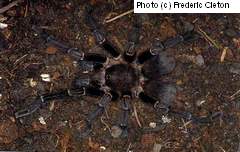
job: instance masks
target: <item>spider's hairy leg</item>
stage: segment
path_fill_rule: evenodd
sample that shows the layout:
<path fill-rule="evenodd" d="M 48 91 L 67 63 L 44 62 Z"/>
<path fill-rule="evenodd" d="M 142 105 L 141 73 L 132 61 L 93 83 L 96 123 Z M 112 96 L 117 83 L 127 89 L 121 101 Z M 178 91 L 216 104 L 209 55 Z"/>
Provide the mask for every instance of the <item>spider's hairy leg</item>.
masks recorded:
<path fill-rule="evenodd" d="M 78 61 L 85 60 L 85 61 L 94 62 L 99 63 L 97 64 L 105 63 L 107 60 L 108 59 L 104 56 L 99 54 L 89 53 L 85 53 L 81 50 L 78 48 L 74 48 L 70 47 L 65 44 L 62 43 L 57 40 L 52 36 L 38 28 L 34 26 L 33 25 L 33 30 L 48 43 L 53 45 L 63 52 L 69 55 L 74 59 Z M 96 63 L 92 63 L 94 64 Z"/>
<path fill-rule="evenodd" d="M 162 42 L 158 40 L 154 43 L 152 48 L 148 50 L 145 51 L 138 56 L 138 62 L 141 64 L 149 60 L 153 57 L 157 55 L 167 49 L 175 46 L 183 42 L 193 41 L 197 39 L 199 37 L 196 32 L 192 31 L 188 31 L 182 35 L 177 35 L 176 37 L 168 39 Z"/>
<path fill-rule="evenodd" d="M 86 23 L 92 32 L 98 45 L 100 46 L 109 53 L 112 57 L 117 58 L 119 58 L 120 54 L 120 51 L 112 44 L 108 41 L 102 31 L 101 31 L 97 22 L 94 18 L 91 13 L 87 13 L 85 17 Z"/>
<path fill-rule="evenodd" d="M 127 47 L 125 51 L 123 56 L 126 61 L 131 63 L 132 62 L 135 60 L 136 56 L 136 45 L 138 45 L 140 36 L 141 25 L 141 21 L 139 16 L 136 16 L 134 21 L 134 25 L 130 32 L 129 31 L 128 38 L 128 42 Z"/>
<path fill-rule="evenodd" d="M 158 55 L 159 53 L 164 51 L 165 48 L 164 47 L 163 43 L 159 41 L 157 41 L 153 44 L 152 48 L 145 51 L 138 55 L 137 59 L 139 64 L 142 64 L 147 61 Z"/>
<path fill-rule="evenodd" d="M 88 61 L 84 60 L 80 60 L 76 63 L 78 63 L 79 70 L 80 68 L 83 73 L 87 73 L 101 69 L 103 66 L 103 64 L 98 62 Z"/>
<path fill-rule="evenodd" d="M 145 91 L 140 92 L 138 96 L 142 101 L 146 103 L 150 103 L 154 108 L 156 111 L 165 114 L 170 114 L 174 116 L 177 116 L 186 120 L 191 121 L 194 123 L 209 123 L 213 122 L 213 120 L 217 118 L 222 117 L 222 113 L 220 112 L 216 112 L 212 114 L 202 117 L 194 116 L 191 112 L 187 111 L 177 111 L 173 106 L 172 101 L 175 100 L 176 90 L 176 89 L 173 85 L 169 84 L 162 84 L 161 83 L 162 87 L 158 85 L 160 85 L 160 83 L 158 84 L 155 82 L 150 82 L 149 85 L 144 88 Z"/>
<path fill-rule="evenodd" d="M 53 93 L 45 94 L 41 95 L 34 100 L 28 107 L 18 111 L 15 113 L 15 117 L 18 118 L 24 117 L 30 115 L 35 112 L 39 109 L 47 105 L 50 101 L 55 100 L 61 100 L 69 98 L 84 96 L 90 96 L 95 97 L 102 96 L 104 93 L 105 92 L 97 88 L 89 87 L 78 87 L 76 88 L 68 89 L 61 91 Z"/>
<path fill-rule="evenodd" d="M 120 119 L 119 125 L 118 125 L 121 130 L 122 130 L 121 135 L 121 137 L 127 137 L 128 135 L 128 124 L 130 112 L 130 105 L 131 99 L 132 99 L 130 95 L 123 95 L 121 99 L 120 100 L 121 107 L 122 113 Z"/>
<path fill-rule="evenodd" d="M 162 111 L 166 113 L 170 112 L 169 111 L 169 107 L 167 105 L 161 104 L 162 105 L 158 104 L 161 103 L 157 100 L 151 97 L 144 92 L 140 92 L 138 95 L 138 96 L 143 102 L 148 103 L 149 103 L 154 106 L 155 109 L 156 107 Z"/>
<path fill-rule="evenodd" d="M 163 44 L 166 49 L 169 48 L 173 47 L 183 42 L 190 42 L 195 40 L 199 38 L 199 34 L 198 36 L 196 32 L 192 30 L 193 31 L 188 31 L 181 35 L 177 35 L 176 37 L 168 39 L 163 42 Z"/>
<path fill-rule="evenodd" d="M 97 117 L 101 116 L 104 112 L 106 108 L 107 108 L 109 104 L 112 99 L 112 95 L 109 93 L 107 92 L 103 94 L 97 105 L 96 109 L 89 113 L 85 120 L 85 126 L 82 131 L 81 128 L 78 128 L 79 132 L 80 132 L 79 136 L 80 138 L 84 138 L 84 137 L 88 136 L 92 129 L 92 126 Z"/>
<path fill-rule="evenodd" d="M 53 100 L 65 99 L 71 97 L 81 96 L 85 94 L 85 89 L 83 88 L 77 88 L 73 89 L 68 89 L 61 91 L 53 93 L 45 94 L 42 95 L 38 97 L 26 108 L 22 110 L 18 111 L 15 113 L 15 117 L 18 118 L 24 117 L 30 115 Z"/>

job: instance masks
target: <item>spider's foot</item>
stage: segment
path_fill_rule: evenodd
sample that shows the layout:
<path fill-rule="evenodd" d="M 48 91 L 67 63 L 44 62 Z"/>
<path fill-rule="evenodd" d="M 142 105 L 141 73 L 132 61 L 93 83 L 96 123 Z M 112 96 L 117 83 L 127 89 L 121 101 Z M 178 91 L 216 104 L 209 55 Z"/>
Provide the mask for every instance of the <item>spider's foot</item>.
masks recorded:
<path fill-rule="evenodd" d="M 86 23 L 92 32 L 98 45 L 99 45 L 105 50 L 114 58 L 116 59 L 119 58 L 120 54 L 120 51 L 112 44 L 107 40 L 105 35 L 104 32 L 101 31 L 97 22 L 89 11 L 88 11 L 86 15 L 85 22 L 86 20 Z"/>
<path fill-rule="evenodd" d="M 83 60 L 79 60 L 81 61 L 78 61 L 78 66 L 80 70 L 81 68 L 82 73 L 88 73 L 94 71 L 96 71 L 102 68 L 103 66 L 103 64 L 102 63 L 87 61 Z"/>
<path fill-rule="evenodd" d="M 122 113 L 120 122 L 119 126 L 122 130 L 121 138 L 122 137 L 127 137 L 128 135 L 128 124 L 130 112 L 130 108 L 131 96 L 129 95 L 124 95 L 121 100 L 121 105 Z"/>
<path fill-rule="evenodd" d="M 126 61 L 130 63 L 134 61 L 136 56 L 136 49 L 135 51 L 136 44 L 133 42 L 129 42 L 125 52 L 123 56 L 125 60 Z"/>
<path fill-rule="evenodd" d="M 65 90 L 55 93 L 45 94 L 40 96 L 36 98 L 34 102 L 33 102 L 26 108 L 22 110 L 20 110 L 15 113 L 15 117 L 18 118 L 24 117 L 30 115 L 35 112 L 42 107 L 49 103 L 49 101 L 62 99 L 71 97 L 76 96 L 81 96 L 85 94 L 85 90 L 82 88 L 78 88 L 74 89 L 69 89 Z"/>
<path fill-rule="evenodd" d="M 123 56 L 125 60 L 126 61 L 130 63 L 134 61 L 136 57 L 137 52 L 136 51 L 136 47 L 139 43 L 140 34 L 141 22 L 137 20 L 136 22 L 135 20 L 135 24 L 132 29 L 129 33 L 128 38 L 128 43 Z"/>
<path fill-rule="evenodd" d="M 88 115 L 85 120 L 85 124 L 83 128 L 84 129 L 78 128 L 79 133 L 78 133 L 80 138 L 83 138 L 87 136 L 91 133 L 92 127 L 93 124 L 96 119 L 97 118 L 103 114 L 105 109 L 106 109 L 112 99 L 112 95 L 109 93 L 105 93 L 101 98 L 98 103 L 96 109 L 90 113 Z"/>

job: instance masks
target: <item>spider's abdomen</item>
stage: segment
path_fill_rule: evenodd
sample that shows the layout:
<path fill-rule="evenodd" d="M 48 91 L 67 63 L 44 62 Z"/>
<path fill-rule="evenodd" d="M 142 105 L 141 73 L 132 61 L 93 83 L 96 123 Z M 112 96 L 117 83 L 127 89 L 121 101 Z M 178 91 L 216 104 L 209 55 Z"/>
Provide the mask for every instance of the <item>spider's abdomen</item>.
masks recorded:
<path fill-rule="evenodd" d="M 128 92 L 130 91 L 132 87 L 136 86 L 138 81 L 138 75 L 135 69 L 129 65 L 123 64 L 118 64 L 112 66 L 107 69 L 106 68 L 106 73 L 105 77 L 106 81 L 106 85 L 110 87 L 111 89 L 116 90 L 122 92 L 120 93 Z"/>

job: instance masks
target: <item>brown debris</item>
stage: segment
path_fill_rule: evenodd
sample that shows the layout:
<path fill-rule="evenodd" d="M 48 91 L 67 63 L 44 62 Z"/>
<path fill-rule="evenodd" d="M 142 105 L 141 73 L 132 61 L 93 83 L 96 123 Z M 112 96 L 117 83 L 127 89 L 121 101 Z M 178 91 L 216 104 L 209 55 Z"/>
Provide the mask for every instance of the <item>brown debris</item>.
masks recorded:
<path fill-rule="evenodd" d="M 56 47 L 52 46 L 48 46 L 46 49 L 46 53 L 49 54 L 55 54 L 56 53 L 58 49 Z"/>
<path fill-rule="evenodd" d="M 165 21 L 161 24 L 160 29 L 161 36 L 162 35 L 167 37 L 162 38 L 164 39 L 176 36 L 177 33 L 175 29 L 170 22 L 166 21 Z"/>
<path fill-rule="evenodd" d="M 8 144 L 12 142 L 17 139 L 19 135 L 18 133 L 18 129 L 15 123 L 16 122 L 14 122 L 9 119 L 8 120 L 4 120 L 0 122 L 0 143 L 7 144 Z"/>
<path fill-rule="evenodd" d="M 60 141 L 60 148 L 61 146 L 60 151 L 62 152 L 66 152 L 68 148 L 70 139 L 70 133 L 69 132 L 65 132 L 61 138 Z"/>
<path fill-rule="evenodd" d="M 96 143 L 92 141 L 91 137 L 89 138 L 88 139 L 88 146 L 94 151 L 98 151 L 100 147 L 100 144 Z"/>
<path fill-rule="evenodd" d="M 145 134 L 143 135 L 142 135 L 141 139 L 141 143 L 144 147 L 145 146 L 153 145 L 155 141 L 155 138 L 153 134 Z"/>
<path fill-rule="evenodd" d="M 37 131 L 46 130 L 47 128 L 47 126 L 42 124 L 38 121 L 34 121 L 32 124 L 32 131 Z"/>
<path fill-rule="evenodd" d="M 8 5 L 1 8 L 0 9 L 0 14 L 6 12 L 7 11 L 18 4 L 19 3 L 23 1 L 21 0 L 17 0 L 15 1 L 14 1 L 9 4 Z"/>

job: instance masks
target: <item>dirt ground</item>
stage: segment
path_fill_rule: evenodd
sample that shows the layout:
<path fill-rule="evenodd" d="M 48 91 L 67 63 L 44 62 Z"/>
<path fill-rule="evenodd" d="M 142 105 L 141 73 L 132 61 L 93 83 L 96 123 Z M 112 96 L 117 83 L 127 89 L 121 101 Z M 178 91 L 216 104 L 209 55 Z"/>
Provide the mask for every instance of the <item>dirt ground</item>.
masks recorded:
<path fill-rule="evenodd" d="M 79 0 L 26 0 L 0 14 L 0 22 L 8 24 L 8 28 L 0 29 L 0 146 L 0 150 L 10 150 L 43 152 L 47 151 L 52 152 L 96 152 L 100 151 L 113 152 L 222 152 L 240 152 L 240 125 L 239 121 L 240 113 L 240 69 L 240 14 L 144 14 L 138 15 L 131 13 L 109 23 L 103 22 L 120 14 L 132 9 L 132 2 L 128 0 L 117 1 L 113 0 L 93 0 L 89 1 Z M 140 41 L 137 52 L 141 52 L 151 47 L 152 42 L 157 38 L 163 41 L 183 32 L 187 28 L 193 24 L 200 37 L 197 41 L 183 43 L 168 50 L 176 60 L 176 67 L 173 72 L 163 78 L 176 84 L 178 89 L 175 108 L 184 111 L 189 111 L 200 117 L 219 111 L 224 114 L 209 124 L 196 124 L 172 115 L 167 116 L 168 122 L 160 124 L 163 117 L 158 115 L 152 106 L 136 100 L 131 102 L 134 107 L 142 126 L 138 125 L 134 111 L 130 117 L 129 138 L 112 138 L 109 128 L 117 123 L 120 110 L 117 102 L 112 103 L 107 111 L 109 118 L 105 115 L 94 123 L 94 127 L 90 136 L 84 139 L 79 139 L 75 131 L 87 115 L 95 106 L 98 100 L 97 98 L 80 98 L 52 102 L 35 113 L 25 118 L 17 119 L 13 116 L 16 111 L 25 107 L 34 100 L 36 96 L 45 93 L 53 92 L 70 87 L 73 79 L 81 72 L 74 64 L 72 59 L 37 36 L 32 29 L 33 25 L 43 28 L 60 41 L 72 46 L 77 47 L 87 52 L 92 51 L 96 44 L 92 34 L 84 22 L 84 7 L 88 2 L 95 6 L 94 16 L 103 26 L 108 39 L 123 52 L 128 39 L 128 34 L 132 27 L 134 18 L 142 17 L 142 25 Z M 40 74 L 48 74 L 52 77 L 50 82 L 43 81 Z M 7 0 L 0 3 L 0 9 L 11 2 Z M 149 129 L 149 124 L 157 123 L 157 127 Z"/>

